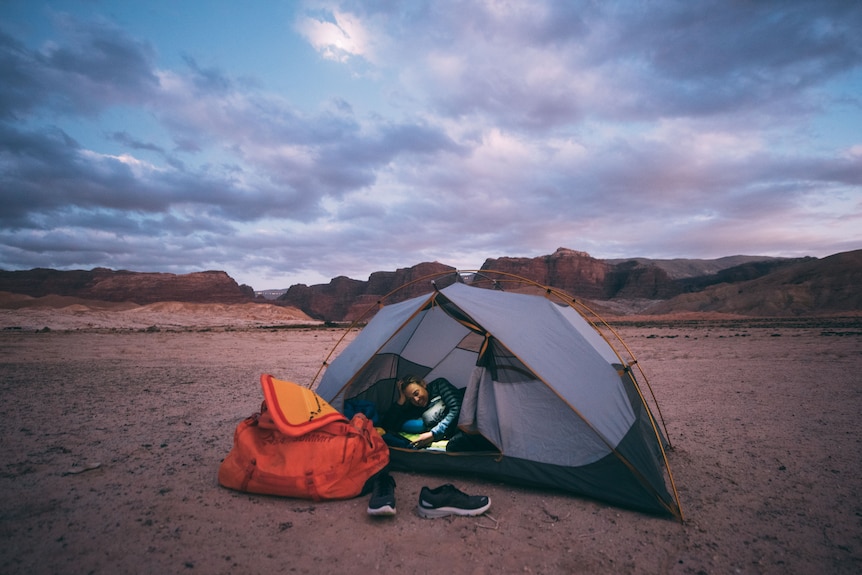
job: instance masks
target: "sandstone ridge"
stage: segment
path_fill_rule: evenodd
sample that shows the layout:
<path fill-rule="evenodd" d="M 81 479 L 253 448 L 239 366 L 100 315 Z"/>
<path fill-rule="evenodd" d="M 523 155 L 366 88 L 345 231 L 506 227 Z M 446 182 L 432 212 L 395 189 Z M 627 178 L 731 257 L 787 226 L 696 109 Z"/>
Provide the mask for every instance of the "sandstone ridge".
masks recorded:
<path fill-rule="evenodd" d="M 328 283 L 309 286 L 302 284 L 293 285 L 277 301 L 281 304 L 296 307 L 313 318 L 331 321 L 351 321 L 367 315 L 369 308 L 373 308 L 382 297 L 403 286 L 394 297 L 387 299 L 386 303 L 401 301 L 428 292 L 431 287 L 431 278 L 423 282 L 423 278 L 445 274 L 437 280 L 437 286 L 441 288 L 455 281 L 456 268 L 435 262 L 424 262 L 408 268 L 401 268 L 393 272 L 383 271 L 372 273 L 367 281 L 356 280 L 342 276 L 335 278 Z"/>
<path fill-rule="evenodd" d="M 550 286 L 585 301 L 604 315 L 631 316 L 652 316 L 680 314 L 724 314 L 753 317 L 791 317 L 862 314 L 862 296 L 857 288 L 862 282 L 862 249 L 822 258 L 779 258 L 760 256 L 733 256 L 711 260 L 684 259 L 654 260 L 643 258 L 599 260 L 584 252 L 559 247 L 553 254 L 531 258 L 509 257 L 487 259 L 477 274 L 460 273 L 456 268 L 439 262 L 425 262 L 406 268 L 372 273 L 366 281 L 340 276 L 323 285 L 293 284 L 274 304 L 296 308 L 313 320 L 336 322 L 370 319 L 380 302 L 390 304 L 431 291 L 433 282 L 440 289 L 457 280 L 483 285 L 491 271 L 522 277 L 538 284 Z M 204 303 L 242 303 L 255 301 L 252 287 L 239 285 L 223 271 L 207 271 L 180 275 L 109 270 L 100 267 L 89 271 L 61 271 L 42 269 L 14 272 L 0 271 L 0 291 L 40 298 L 50 295 L 84 298 L 92 301 L 131 302 L 141 305 L 169 301 Z"/>
<path fill-rule="evenodd" d="M 665 315 L 677 313 L 720 313 L 737 315 L 789 317 L 824 314 L 859 313 L 862 307 L 856 295 L 857 277 L 862 271 L 862 250 L 840 254 L 819 260 L 815 258 L 779 258 L 760 256 L 733 256 L 712 260 L 653 260 L 642 258 L 623 260 L 600 260 L 580 251 L 560 247 L 553 254 L 531 258 L 510 257 L 487 259 L 475 277 L 465 279 L 483 286 L 484 274 L 493 270 L 559 289 L 591 303 L 605 315 Z M 375 272 L 367 282 L 343 277 L 335 278 L 328 284 L 293 286 L 279 299 L 279 303 L 295 306 L 314 318 L 332 321 L 352 321 L 391 291 L 411 280 L 416 283 L 386 299 L 387 304 L 430 291 L 430 281 L 421 282 L 416 279 L 431 273 L 448 274 L 437 278 L 437 288 L 456 280 L 456 269 L 433 261 L 391 272 Z M 782 285 L 798 287 L 782 291 Z"/>
<path fill-rule="evenodd" d="M 122 270 L 117 271 L 101 268 L 65 271 L 38 268 L 25 271 L 0 271 L 0 291 L 23 294 L 33 297 L 42 297 L 50 295 L 68 296 L 94 300 L 118 302 L 132 302 L 141 305 L 166 301 L 205 303 L 240 303 L 253 301 L 254 293 L 251 287 L 239 284 L 224 271 L 208 271 L 183 274 L 135 272 Z"/>

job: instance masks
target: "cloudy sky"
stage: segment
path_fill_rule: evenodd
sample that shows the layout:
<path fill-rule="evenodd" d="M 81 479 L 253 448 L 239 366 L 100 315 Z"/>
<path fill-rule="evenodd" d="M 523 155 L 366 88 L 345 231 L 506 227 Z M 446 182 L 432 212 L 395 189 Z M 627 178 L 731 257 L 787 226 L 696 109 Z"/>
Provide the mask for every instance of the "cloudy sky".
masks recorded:
<path fill-rule="evenodd" d="M 1 0 L 0 5 L 0 268 L 121 269 L 183 273 L 216 268 L 257 289 L 323 283 L 340 274 L 363 280 L 371 273 L 434 260 L 466 270 L 478 268 L 487 257 L 544 255 L 566 246 L 598 257 L 711 258 L 729 255 L 824 256 L 862 246 L 862 2 L 837 0 L 755 2 L 722 0 L 649 2 L 459 0 L 337 2 L 192 0 L 102 1 Z"/>

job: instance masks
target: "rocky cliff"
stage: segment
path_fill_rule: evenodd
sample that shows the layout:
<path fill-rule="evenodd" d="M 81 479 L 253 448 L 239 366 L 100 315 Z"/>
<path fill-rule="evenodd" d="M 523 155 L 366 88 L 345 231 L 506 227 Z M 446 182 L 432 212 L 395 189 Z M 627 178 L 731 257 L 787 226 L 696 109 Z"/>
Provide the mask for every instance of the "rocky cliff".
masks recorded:
<path fill-rule="evenodd" d="M 607 285 L 612 270 L 612 266 L 593 258 L 586 253 L 559 247 L 553 254 L 532 258 L 514 257 L 488 258 L 479 271 L 487 271 L 491 270 L 523 277 L 543 285 L 549 285 L 585 298 L 607 299 L 609 291 Z"/>
<path fill-rule="evenodd" d="M 486 260 L 477 274 L 470 280 L 473 285 L 490 288 L 494 280 L 505 289 L 518 289 L 519 283 L 513 276 L 522 277 L 542 285 L 552 286 L 584 300 L 626 300 L 651 301 L 668 299 L 695 288 L 699 289 L 722 280 L 717 276 L 674 278 L 662 267 L 647 260 L 622 260 L 614 264 L 591 257 L 588 253 L 559 247 L 553 254 L 532 258 L 514 257 L 490 258 Z M 388 305 L 430 291 L 430 282 L 418 279 L 437 274 L 436 283 L 440 289 L 456 279 L 456 268 L 434 262 L 401 269 L 394 272 L 374 272 L 366 282 L 343 277 L 334 278 L 329 284 L 309 286 L 302 284 L 292 286 L 278 301 L 282 304 L 297 307 L 314 318 L 332 321 L 351 321 L 361 317 L 385 295 L 399 287 L 406 286 L 385 300 Z M 744 272 L 745 277 L 756 276 L 758 270 Z M 773 267 L 763 267 L 761 272 L 765 273 Z M 723 269 L 729 278 L 734 273 Z M 696 269 L 697 264 L 692 263 L 690 269 Z M 491 270 L 500 274 L 490 274 Z"/>
<path fill-rule="evenodd" d="M 119 302 L 130 301 L 141 305 L 164 301 L 211 303 L 238 303 L 251 301 L 254 297 L 253 289 L 246 285 L 241 286 L 226 273 L 221 271 L 210 271 L 182 274 L 132 272 L 123 270 L 117 271 L 101 268 L 90 270 L 61 271 L 49 269 L 36 269 L 24 271 L 0 271 L 0 291 L 23 294 L 35 297 L 50 295 L 72 296 L 86 299 Z"/>
<path fill-rule="evenodd" d="M 756 278 L 721 282 L 696 292 L 683 294 L 656 304 L 647 309 L 646 313 L 656 315 L 684 312 L 714 312 L 753 316 L 788 317 L 813 315 L 830 315 L 862 312 L 862 250 L 836 254 L 822 259 L 806 258 Z M 725 277 L 743 277 L 732 271 Z"/>
<path fill-rule="evenodd" d="M 593 258 L 587 253 L 559 247 L 553 254 L 534 258 L 514 258 L 508 257 L 486 260 L 481 271 L 493 270 L 525 277 L 540 284 L 552 286 L 584 299 L 606 300 L 620 297 L 646 299 L 664 299 L 680 293 L 680 287 L 661 267 L 635 260 L 627 260 L 617 264 L 612 264 Z"/>
<path fill-rule="evenodd" d="M 598 303 L 601 310 L 620 315 L 635 313 L 720 312 L 754 316 L 772 316 L 862 313 L 862 250 L 847 252 L 821 259 L 809 258 L 792 259 L 750 256 L 732 256 L 715 260 L 651 260 L 640 258 L 625 260 L 598 260 L 585 253 L 560 247 L 553 254 L 532 258 L 506 257 L 486 260 L 478 274 L 460 279 L 483 287 L 491 287 L 489 270 L 519 276 L 566 292 L 576 298 Z M 18 272 L 0 271 L 0 290 L 37 297 L 53 294 L 105 301 L 128 301 L 140 304 L 168 301 L 212 303 L 235 303 L 251 301 L 255 294 L 250 286 L 240 286 L 224 272 L 212 271 L 181 275 L 108 270 L 100 268 L 88 271 L 61 271 L 40 269 Z M 380 301 L 390 304 L 431 291 L 432 278 L 441 289 L 460 278 L 456 268 L 436 262 L 424 262 L 408 268 L 372 273 L 366 281 L 340 276 L 323 285 L 294 284 L 274 303 L 298 308 L 314 319 L 339 322 L 370 318 Z M 518 289 L 517 285 L 502 285 L 503 289 Z"/>
<path fill-rule="evenodd" d="M 727 312 L 754 315 L 785 315 L 785 308 L 771 300 L 779 293 L 787 293 L 798 313 L 818 314 L 823 310 L 846 311 L 856 310 L 852 294 L 856 288 L 847 274 L 835 266 L 821 267 L 816 258 L 780 258 L 749 256 L 733 256 L 716 260 L 650 260 L 641 258 L 610 261 L 596 259 L 584 252 L 559 247 L 553 254 L 532 258 L 505 257 L 487 259 L 478 273 L 467 281 L 481 287 L 492 287 L 492 281 L 507 290 L 519 289 L 514 275 L 564 291 L 579 299 L 603 303 L 602 308 L 620 314 L 642 312 L 648 308 L 651 313 L 672 313 L 676 311 L 715 311 L 720 306 L 714 301 L 721 300 Z M 386 294 L 404 284 L 411 284 L 385 300 L 388 304 L 430 291 L 429 281 L 414 281 L 429 274 L 448 273 L 436 280 L 441 289 L 456 279 L 455 268 L 434 262 L 390 272 L 376 272 L 366 281 L 336 278 L 328 284 L 312 286 L 294 285 L 280 299 L 280 303 L 295 306 L 315 318 L 333 321 L 347 321 L 359 318 Z M 748 304 L 739 302 L 742 292 L 734 295 L 732 286 L 763 279 L 761 283 L 752 284 L 751 291 L 763 290 L 763 294 Z M 803 282 L 790 271 L 807 264 L 826 280 Z M 795 292 L 779 289 L 781 282 L 805 284 Z M 699 296 L 700 292 L 712 300 L 706 303 Z M 843 259 L 845 264 L 861 266 Z"/>
<path fill-rule="evenodd" d="M 431 285 L 432 278 L 436 278 L 437 286 L 441 288 L 455 281 L 456 268 L 435 262 L 424 262 L 408 268 L 402 268 L 392 272 L 373 272 L 367 281 L 356 280 L 341 276 L 333 279 L 330 283 L 311 286 L 299 284 L 290 287 L 287 292 L 277 299 L 280 304 L 297 307 L 315 319 L 334 321 L 352 321 L 361 317 L 384 296 L 397 289 L 398 291 L 385 299 L 387 304 L 405 300 L 428 292 Z M 451 277 L 444 276 L 451 273 Z"/>

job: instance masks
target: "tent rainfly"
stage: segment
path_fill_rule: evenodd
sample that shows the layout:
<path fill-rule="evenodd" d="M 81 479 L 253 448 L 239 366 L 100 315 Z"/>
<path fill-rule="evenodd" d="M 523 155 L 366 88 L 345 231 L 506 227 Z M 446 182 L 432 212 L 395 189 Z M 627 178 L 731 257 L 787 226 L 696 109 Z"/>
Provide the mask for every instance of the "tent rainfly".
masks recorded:
<path fill-rule="evenodd" d="M 389 448 L 392 468 L 428 472 L 468 472 L 519 484 L 560 489 L 623 507 L 682 519 L 682 512 L 666 455 L 668 444 L 630 368 L 605 337 L 573 304 L 554 301 L 553 290 L 546 287 L 544 296 L 492 290 L 455 283 L 426 295 L 384 306 L 326 369 L 316 392 L 340 411 L 350 399 L 370 400 L 382 411 L 392 404 L 397 379 L 412 373 L 429 381 L 442 376 L 465 393 L 458 426 L 462 431 L 481 434 L 500 451 L 460 453 Z"/>

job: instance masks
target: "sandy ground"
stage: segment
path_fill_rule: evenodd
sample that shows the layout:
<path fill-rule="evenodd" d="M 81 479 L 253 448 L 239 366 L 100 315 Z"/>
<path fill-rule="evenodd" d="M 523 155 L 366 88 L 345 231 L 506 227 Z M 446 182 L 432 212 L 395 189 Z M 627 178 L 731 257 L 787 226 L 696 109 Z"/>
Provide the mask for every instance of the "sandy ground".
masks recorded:
<path fill-rule="evenodd" d="M 342 331 L 321 328 L 263 329 L 247 325 L 225 329 L 204 318 L 162 325 L 147 317 L 133 329 L 108 328 L 79 309 L 78 323 L 7 310 L 0 317 L 0 573 L 440 573 L 463 574 L 546 573 L 814 573 L 862 573 L 862 449 L 857 422 L 862 410 L 862 323 L 858 320 L 787 323 L 719 322 L 619 326 L 619 330 L 638 357 L 660 401 L 674 448 L 669 457 L 687 521 L 659 518 L 560 493 L 521 488 L 473 477 L 396 473 L 398 515 L 378 520 L 366 516 L 367 498 L 325 503 L 235 493 L 216 485 L 217 467 L 230 448 L 235 425 L 260 405 L 259 375 L 265 372 L 308 385 Z M 435 486 L 449 480 L 465 491 L 490 495 L 493 504 L 487 517 L 422 520 L 413 511 L 421 485 Z"/>

